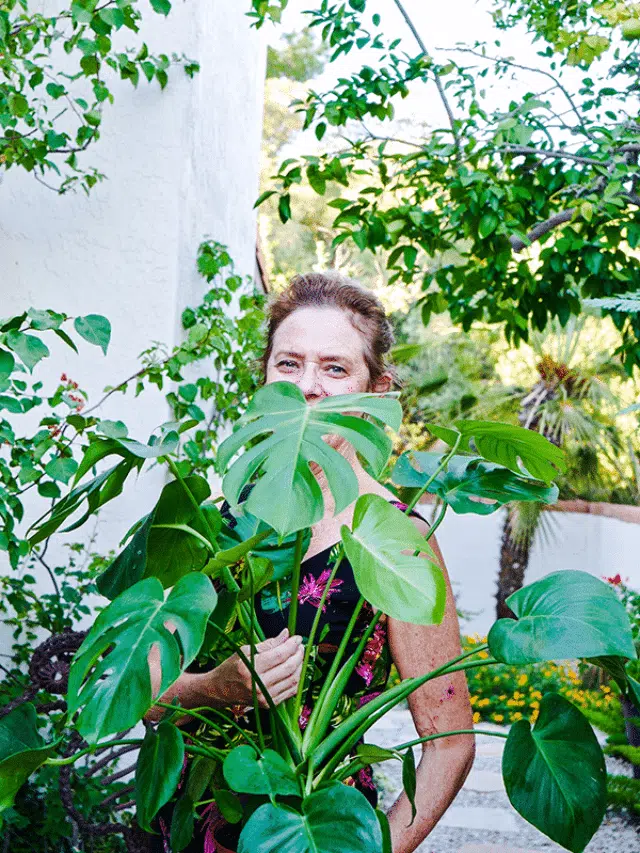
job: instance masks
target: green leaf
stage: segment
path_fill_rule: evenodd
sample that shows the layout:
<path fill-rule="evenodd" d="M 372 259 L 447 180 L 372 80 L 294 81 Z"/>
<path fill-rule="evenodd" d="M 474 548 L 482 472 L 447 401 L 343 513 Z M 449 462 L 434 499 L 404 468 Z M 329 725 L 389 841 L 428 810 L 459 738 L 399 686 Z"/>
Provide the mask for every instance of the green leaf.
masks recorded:
<path fill-rule="evenodd" d="M 252 746 L 241 745 L 234 748 L 227 756 L 222 767 L 225 779 L 231 788 L 238 793 L 259 794 L 267 795 L 271 798 L 277 795 L 284 796 L 302 796 L 299 781 L 290 765 L 274 750 L 268 749 L 259 755 Z"/>
<path fill-rule="evenodd" d="M 45 467 L 47 474 L 54 480 L 62 482 L 66 484 L 73 476 L 78 468 L 78 464 L 75 459 L 68 457 L 58 457 L 51 460 Z"/>
<path fill-rule="evenodd" d="M 23 409 L 21 401 L 17 398 L 6 395 L 0 395 L 0 411 L 5 410 L 13 414 L 19 414 L 23 413 Z"/>
<path fill-rule="evenodd" d="M 240 603 L 250 600 L 252 594 L 256 594 L 272 581 L 273 577 L 273 565 L 268 559 L 248 554 L 247 563 L 245 574 L 245 578 L 238 599 Z"/>
<path fill-rule="evenodd" d="M 607 656 L 636 657 L 629 621 L 626 611 L 609 585 L 584 571 L 566 570 L 552 573 L 521 589 L 507 598 L 507 603 L 516 615 L 516 619 L 499 619 L 490 630 L 488 640 L 491 653 L 503 663 L 518 664 L 565 659 Z"/>
<path fill-rule="evenodd" d="M 300 813 L 291 808 L 270 804 L 260 806 L 248 820 L 240 836 L 238 853 L 317 853 L 383 853 L 382 833 L 376 813 L 363 794 L 354 788 L 338 783 L 334 783 L 303 799 Z"/>
<path fill-rule="evenodd" d="M 566 470 L 566 463 L 563 451 L 538 433 L 518 426 L 498 423 L 468 420 L 454 423 L 456 431 L 425 424 L 431 433 L 453 446 L 458 432 L 463 434 L 459 449 L 472 451 L 472 440 L 478 453 L 487 460 L 502 465 L 515 473 L 530 477 L 549 484 L 558 473 Z"/>
<path fill-rule="evenodd" d="M 365 743 L 359 745 L 356 749 L 356 754 L 359 759 L 368 764 L 378 763 L 393 759 L 402 760 L 402 754 L 395 750 L 385 748 L 372 744 Z"/>
<path fill-rule="evenodd" d="M 499 223 L 498 217 L 493 213 L 486 213 L 481 217 L 478 228 L 479 236 L 484 239 L 490 235 L 497 227 Z"/>
<path fill-rule="evenodd" d="M 320 488 L 309 467 L 309 463 L 316 462 L 323 470 L 334 498 L 336 515 L 355 500 L 358 494 L 358 483 L 352 468 L 345 458 L 323 440 L 323 436 L 331 434 L 343 437 L 365 458 L 377 477 L 383 469 L 391 452 L 391 440 L 377 424 L 351 414 L 345 415 L 344 411 L 368 414 L 377 421 L 398 429 L 401 419 L 401 407 L 396 399 L 368 394 L 353 394 L 328 397 L 310 407 L 300 389 L 292 383 L 278 382 L 263 386 L 256 394 L 239 423 L 239 428 L 220 445 L 218 456 L 219 471 L 223 471 L 237 451 L 251 440 L 263 438 L 232 465 L 223 480 L 223 492 L 231 507 L 236 506 L 244 488 L 257 473 L 261 475 L 246 501 L 246 509 L 283 535 L 311 526 L 323 517 L 324 503 Z"/>
<path fill-rule="evenodd" d="M 151 5 L 154 11 L 159 14 L 166 16 L 170 13 L 171 9 L 171 2 L 168 0 L 150 0 Z"/>
<path fill-rule="evenodd" d="M 37 731 L 37 718 L 34 706 L 28 702 L 19 706 L 0 720 L 0 814 L 12 805 L 16 794 L 27 779 L 54 751 L 56 744 L 46 744 Z"/>
<path fill-rule="evenodd" d="M 53 329 L 54 333 L 62 340 L 72 349 L 78 354 L 77 346 L 67 333 L 61 329 Z"/>
<path fill-rule="evenodd" d="M 446 471 L 441 471 L 429 485 L 426 491 L 437 495 L 458 513 L 490 514 L 511 501 L 530 501 L 551 504 L 557 500 L 558 490 L 556 485 L 548 486 L 525 478 L 501 466 L 486 462 L 478 457 L 453 456 L 449 463 Z M 420 488 L 431 478 L 442 461 L 443 454 L 424 452 L 411 452 L 402 455 L 397 461 L 391 479 L 396 485 L 412 488 Z M 476 499 L 481 497 L 485 502 Z"/>
<path fill-rule="evenodd" d="M 38 362 L 49 355 L 49 349 L 38 337 L 14 330 L 10 330 L 5 337 L 5 343 L 20 359 L 29 370 L 31 372 Z"/>
<path fill-rule="evenodd" d="M 574 853 L 581 853 L 601 824 L 606 808 L 606 773 L 604 757 L 595 735 L 587 721 L 577 708 L 561 696 L 549 692 L 541 700 L 539 716 L 532 731 L 527 720 L 520 720 L 512 726 L 504 749 L 502 767 L 506 791 L 513 806 L 523 817 L 553 840 Z"/>
<path fill-rule="evenodd" d="M 185 490 L 185 485 L 199 505 L 210 496 L 210 489 L 205 479 L 196 474 L 181 481 L 173 480 L 165 486 L 153 511 L 141 521 L 135 534 L 124 549 L 98 578 L 96 584 L 100 593 L 112 599 L 145 577 L 158 577 L 165 587 L 172 586 L 177 580 L 190 572 L 201 569 L 209 556 L 209 551 L 196 534 L 205 532 L 195 527 L 196 511 Z M 160 525 L 180 525 L 180 527 L 156 527 Z"/>
<path fill-rule="evenodd" d="M 65 319 L 65 315 L 49 310 L 41 310 L 30 308 L 27 313 L 29 320 L 30 318 L 32 328 L 39 331 L 57 329 Z"/>
<path fill-rule="evenodd" d="M 207 621 L 216 606 L 217 596 L 209 579 L 198 573 L 192 573 L 180 579 L 165 600 L 162 586 L 156 578 L 144 579 L 126 591 L 100 613 L 72 663 L 69 679 L 68 702 L 70 715 L 78 712 L 77 729 L 90 744 L 107 735 L 127 729 L 139 722 L 153 704 L 147 655 L 155 644 L 160 651 L 162 678 L 157 693 L 163 694 L 194 659 L 201 646 Z M 164 626 L 169 621 L 175 628 L 174 634 Z"/>
<path fill-rule="evenodd" d="M 156 458 L 161 456 L 173 454 L 179 445 L 179 437 L 177 432 L 171 430 L 159 441 L 146 445 L 130 438 L 116 439 L 119 445 L 130 453 L 142 459 Z"/>
<path fill-rule="evenodd" d="M 360 592 L 371 605 L 392 617 L 407 622 L 426 625 L 440 622 L 444 614 L 446 590 L 442 569 L 435 563 L 430 545 L 420 534 L 410 518 L 379 495 L 366 494 L 359 497 L 355 506 L 352 531 L 346 525 L 341 528 L 342 540 Z M 423 552 L 427 557 L 404 554 L 406 550 Z"/>
<path fill-rule="evenodd" d="M 4 381 L 12 372 L 15 366 L 15 360 L 10 352 L 0 348 L 0 381 Z"/>
<path fill-rule="evenodd" d="M 412 814 L 411 825 L 414 821 L 417 813 L 415 802 L 416 790 L 417 786 L 415 757 L 412 749 L 410 746 L 405 753 L 402 762 L 402 775 L 403 787 L 411 806 Z"/>
<path fill-rule="evenodd" d="M 176 726 L 167 722 L 161 722 L 155 730 L 148 728 L 136 764 L 135 783 L 136 818 L 139 825 L 148 832 L 152 831 L 151 822 L 161 807 L 168 802 L 179 783 L 183 767 L 185 751 L 182 734 Z"/>
<path fill-rule="evenodd" d="M 235 548 L 242 552 L 230 562 L 234 562 L 248 551 L 257 557 L 265 558 L 272 563 L 274 569 L 273 580 L 280 580 L 291 575 L 294 561 L 297 533 L 290 534 L 281 540 L 273 530 L 266 538 L 262 538 L 265 532 L 270 530 L 269 526 L 247 511 L 243 502 L 234 512 L 235 526 L 231 528 L 223 525 L 218 539 L 219 545 L 224 548 L 225 564 L 230 564 L 226 561 L 231 556 L 230 549 Z M 305 529 L 303 539 L 302 552 L 306 554 L 311 538 L 311 529 Z M 243 543 L 249 542 L 255 537 L 260 540 L 254 545 L 245 550 Z M 221 557 L 220 553 L 215 557 Z"/>
<path fill-rule="evenodd" d="M 101 348 L 104 354 L 106 355 L 111 335 L 111 325 L 108 319 L 101 315 L 91 314 L 83 317 L 77 317 L 74 322 L 74 326 L 77 333 L 88 342 Z"/>
<path fill-rule="evenodd" d="M 126 438 L 128 434 L 128 430 L 126 426 L 122 421 L 104 420 L 100 420 L 96 425 L 96 430 L 109 438 L 117 439 Z"/>
<path fill-rule="evenodd" d="M 380 826 L 382 834 L 382 853 L 393 853 L 392 844 L 392 840 L 388 818 L 384 812 L 379 809 L 376 809 L 376 813 Z"/>
<path fill-rule="evenodd" d="M 193 837 L 195 818 L 195 803 L 188 795 L 184 795 L 178 799 L 173 812 L 170 834 L 170 848 L 173 853 L 180 853 L 189 843 Z"/>

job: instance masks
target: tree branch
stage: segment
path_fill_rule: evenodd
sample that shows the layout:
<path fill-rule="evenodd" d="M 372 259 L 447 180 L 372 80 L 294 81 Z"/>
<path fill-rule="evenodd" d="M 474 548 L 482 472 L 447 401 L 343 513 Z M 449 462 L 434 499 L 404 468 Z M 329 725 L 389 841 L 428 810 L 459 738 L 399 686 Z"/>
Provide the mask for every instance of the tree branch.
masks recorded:
<path fill-rule="evenodd" d="M 571 220 L 575 214 L 577 208 L 572 208 L 557 213 L 542 222 L 537 224 L 527 235 L 527 243 L 517 236 L 513 235 L 508 239 L 514 252 L 520 252 L 549 232 L 562 224 Z"/>
<path fill-rule="evenodd" d="M 462 147 L 459 133 L 456 127 L 456 120 L 448 100 L 443 86 L 438 73 L 434 70 L 434 79 L 442 102 L 446 111 L 454 138 L 458 162 L 462 157 Z M 394 0 L 395 3 L 417 42 L 422 52 L 425 56 L 429 56 L 426 46 L 416 28 L 413 22 L 405 9 L 401 0 Z"/>
<path fill-rule="evenodd" d="M 501 149 L 513 154 L 528 155 L 533 155 L 545 159 L 567 159 L 572 161 L 589 165 L 595 165 L 602 166 L 607 164 L 603 161 L 589 157 L 574 154 L 563 149 L 538 149 L 534 147 L 520 145 L 507 144 L 501 147 Z"/>
<path fill-rule="evenodd" d="M 490 56 L 474 50 L 470 48 L 454 47 L 446 50 L 468 53 L 484 60 L 498 64 L 501 63 L 523 70 L 544 75 L 553 81 L 558 89 L 563 93 L 570 105 L 572 110 L 576 116 L 580 127 L 582 131 L 589 139 L 594 140 L 594 137 L 584 124 L 582 117 L 572 97 L 564 86 L 556 76 L 543 69 L 522 65 L 511 60 L 504 58 Z"/>

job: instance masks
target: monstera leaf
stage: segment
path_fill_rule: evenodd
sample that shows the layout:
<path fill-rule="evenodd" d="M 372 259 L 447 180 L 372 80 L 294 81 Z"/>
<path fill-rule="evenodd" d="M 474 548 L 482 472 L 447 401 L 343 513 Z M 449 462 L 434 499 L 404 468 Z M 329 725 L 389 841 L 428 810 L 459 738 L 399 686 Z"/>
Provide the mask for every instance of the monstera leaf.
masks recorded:
<path fill-rule="evenodd" d="M 302 801 L 301 812 L 285 806 L 266 804 L 258 808 L 248 820 L 240 836 L 238 853 L 318 853 L 383 853 L 382 831 L 376 813 L 363 794 L 354 788 L 338 783 L 334 783 L 308 796 Z"/>
<path fill-rule="evenodd" d="M 16 708 L 0 720 L 0 826 L 2 812 L 12 805 L 16 794 L 26 780 L 54 751 L 56 744 L 46 744 L 37 731 L 37 718 L 34 706 L 28 703 Z"/>
<path fill-rule="evenodd" d="M 220 445 L 218 456 L 219 471 L 223 472 L 235 454 L 248 443 L 262 439 L 232 464 L 223 481 L 223 492 L 232 508 L 238 504 L 242 491 L 255 475 L 260 475 L 246 501 L 246 509 L 272 527 L 282 536 L 311 526 L 323 517 L 324 505 L 321 489 L 310 468 L 312 462 L 323 470 L 335 502 L 335 514 L 340 512 L 358 497 L 358 485 L 355 473 L 345 457 L 323 440 L 323 436 L 334 435 L 346 439 L 367 462 L 377 477 L 383 469 L 391 452 L 391 440 L 377 424 L 351 413 L 365 414 L 397 430 L 401 420 L 401 409 L 397 400 L 370 394 L 357 394 L 328 397 L 308 406 L 301 391 L 293 383 L 279 382 L 266 385 L 258 391 L 239 423 L 239 428 Z"/>
<path fill-rule="evenodd" d="M 563 451 L 538 433 L 521 427 L 506 424 L 470 420 L 456 422 L 453 429 L 430 424 L 424 424 L 432 434 L 453 446 L 460 435 L 459 450 L 475 451 L 487 460 L 503 466 L 517 474 L 530 477 L 549 484 L 558 473 L 566 469 L 566 463 Z"/>
<path fill-rule="evenodd" d="M 559 488 L 528 479 L 502 466 L 486 462 L 479 457 L 453 456 L 449 462 L 446 471 L 440 471 L 427 488 L 428 492 L 437 495 L 457 513 L 490 514 L 511 501 L 532 501 L 550 504 L 557 500 Z M 404 454 L 397 460 L 392 477 L 393 483 L 406 488 L 420 488 L 433 476 L 443 458 L 442 454 L 426 452 L 413 452 Z"/>
<path fill-rule="evenodd" d="M 573 570 L 552 573 L 508 597 L 507 602 L 517 619 L 498 619 L 489 632 L 488 641 L 491 652 L 500 661 L 511 664 L 520 664 L 563 659 L 615 656 L 629 658 L 636 658 L 628 616 L 612 589 L 604 582 L 585 572 Z"/>
<path fill-rule="evenodd" d="M 513 806 L 523 817 L 553 840 L 574 853 L 581 853 L 601 824 L 606 808 L 606 772 L 603 754 L 592 728 L 579 710 L 561 696 L 551 693 L 544 696 L 540 705 L 539 716 L 532 731 L 528 721 L 520 720 L 512 726 L 504 749 L 502 767 L 506 791 Z"/>
<path fill-rule="evenodd" d="M 367 494 L 359 498 L 355 506 L 352 530 L 343 525 L 341 533 L 346 554 L 352 566 L 359 590 L 370 604 L 392 617 L 403 621 L 425 625 L 440 622 L 444 613 L 446 590 L 442 569 L 434 562 L 432 550 L 426 540 L 422 537 L 409 517 L 379 495 Z M 427 558 L 404 553 L 406 550 L 424 552 Z"/>
<path fill-rule="evenodd" d="M 155 578 L 148 578 L 139 582 L 122 594 L 100 613 L 73 661 L 69 677 L 68 704 L 70 714 L 78 712 L 77 729 L 90 744 L 107 735 L 128 729 L 140 720 L 153 704 L 149 667 L 147 657 L 152 647 L 156 644 L 160 653 L 162 677 L 157 694 L 162 694 L 180 675 L 193 660 L 201 647 L 208 618 L 216 606 L 217 597 L 211 581 L 202 574 L 192 573 L 180 579 L 165 599 L 161 582 Z M 176 629 L 173 634 L 164 623 L 169 623 Z"/>
<path fill-rule="evenodd" d="M 124 549 L 98 578 L 97 586 L 100 593 L 111 599 L 145 577 L 158 577 L 165 588 L 174 585 L 181 576 L 203 567 L 212 550 L 204 540 L 208 531 L 202 528 L 193 500 L 206 512 L 210 527 L 215 534 L 221 526 L 220 513 L 213 504 L 202 504 L 210 496 L 210 489 L 205 479 L 194 474 L 182 481 L 174 480 L 165 486 L 153 511 L 142 520 L 132 538 Z"/>

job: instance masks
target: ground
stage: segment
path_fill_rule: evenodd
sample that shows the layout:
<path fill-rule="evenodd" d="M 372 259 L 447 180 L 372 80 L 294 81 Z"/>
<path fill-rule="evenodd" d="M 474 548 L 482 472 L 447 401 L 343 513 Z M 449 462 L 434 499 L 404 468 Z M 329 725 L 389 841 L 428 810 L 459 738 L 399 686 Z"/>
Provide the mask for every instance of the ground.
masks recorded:
<path fill-rule="evenodd" d="M 436 828 L 418 849 L 417 853 L 555 853 L 564 850 L 521 818 L 509 803 L 504 787 L 500 770 L 504 739 L 479 735 L 476 740 L 477 752 L 474 766 L 463 788 Z M 604 822 L 587 847 L 584 853 L 638 853 L 640 849 L 640 832 L 618 816 L 608 812 Z M 415 737 L 411 716 L 406 709 L 396 709 L 388 714 L 371 729 L 367 741 L 382 746 L 391 746 L 408 741 Z M 381 764 L 375 774 L 383 791 L 383 807 L 388 809 L 401 788 L 401 763 L 392 761 Z M 607 758 L 610 772 L 619 773 L 627 772 L 623 763 Z M 481 724 L 477 729 L 507 731 L 493 725 Z"/>

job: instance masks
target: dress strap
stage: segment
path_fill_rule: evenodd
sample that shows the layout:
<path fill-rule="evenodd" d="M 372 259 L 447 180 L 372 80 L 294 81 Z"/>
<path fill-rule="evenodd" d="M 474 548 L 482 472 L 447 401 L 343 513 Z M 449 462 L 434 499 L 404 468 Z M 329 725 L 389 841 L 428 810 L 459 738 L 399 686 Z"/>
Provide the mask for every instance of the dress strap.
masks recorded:
<path fill-rule="evenodd" d="M 399 509 L 404 512 L 406 511 L 408 505 L 398 500 L 392 500 L 388 502 L 395 506 Z M 412 510 L 409 515 L 420 519 L 426 522 L 423 516 L 414 510 Z"/>

